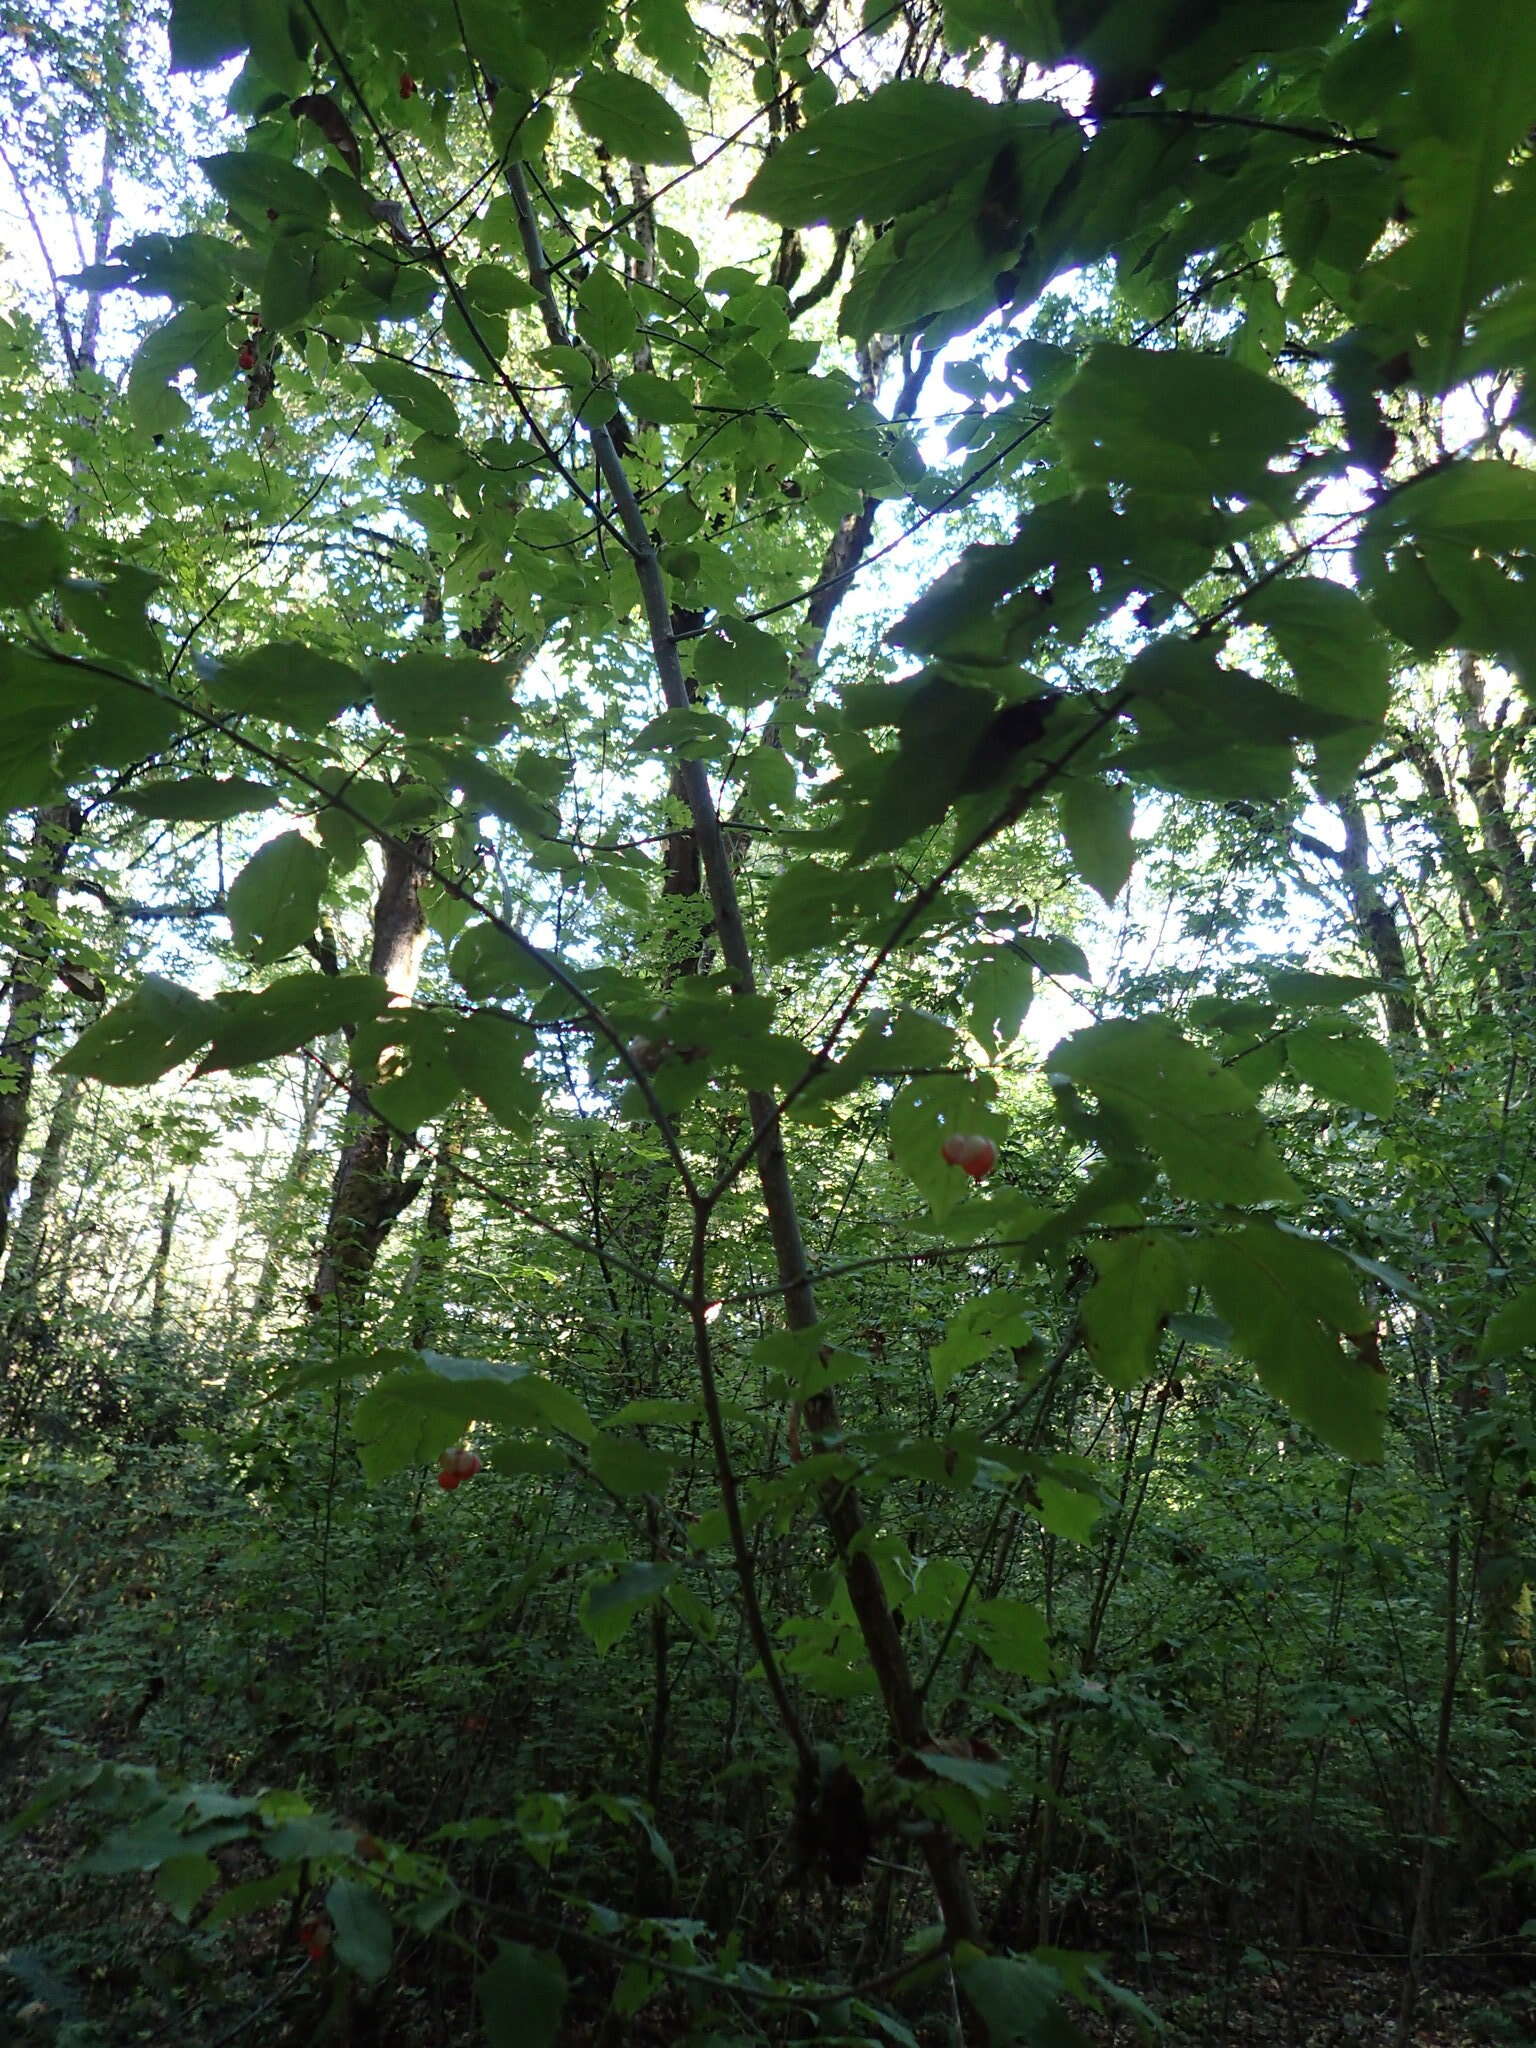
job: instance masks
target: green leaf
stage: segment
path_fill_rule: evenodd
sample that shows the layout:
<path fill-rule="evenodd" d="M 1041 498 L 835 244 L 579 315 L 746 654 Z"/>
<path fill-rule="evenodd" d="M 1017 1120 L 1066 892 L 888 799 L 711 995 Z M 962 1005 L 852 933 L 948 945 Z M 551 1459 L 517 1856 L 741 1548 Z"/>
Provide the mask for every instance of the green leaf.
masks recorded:
<path fill-rule="evenodd" d="M 1048 1057 L 1048 1073 L 1092 1089 L 1103 1108 L 1124 1119 L 1137 1143 L 1159 1156 L 1172 1186 L 1179 1194 L 1220 1203 L 1250 1203 L 1288 1199 L 1296 1190 L 1274 1152 L 1249 1092 L 1237 1078 L 1184 1038 L 1166 1017 L 1111 1020 L 1071 1035 Z"/>
<path fill-rule="evenodd" d="M 456 437 L 459 431 L 459 418 L 452 399 L 440 383 L 405 364 L 387 360 L 359 364 L 359 372 L 367 383 L 407 422 L 427 432 L 444 437 Z"/>
<path fill-rule="evenodd" d="M 1536 1283 L 1522 1289 L 1496 1311 L 1485 1327 L 1478 1349 L 1479 1360 L 1486 1362 L 1536 1348 Z"/>
<path fill-rule="evenodd" d="M 383 1363 L 390 1368 L 359 1402 L 352 1422 L 365 1475 L 372 1485 L 413 1464 L 426 1464 L 454 1435 L 462 1435 L 470 1422 L 477 1419 L 508 1430 L 559 1432 L 587 1444 L 596 1432 L 576 1396 L 527 1367 L 447 1357 L 430 1352 L 384 1351 L 371 1358 L 359 1354 L 351 1370 L 363 1371 Z"/>
<path fill-rule="evenodd" d="M 542 1101 L 538 1077 L 528 1064 L 533 1051 L 533 1034 L 518 1022 L 492 1010 L 480 1010 L 456 1024 L 449 1047 L 449 1058 L 459 1079 L 476 1094 L 503 1128 L 526 1137 L 535 1129 Z"/>
<path fill-rule="evenodd" d="M 1414 481 L 1387 497 L 1368 519 L 1369 532 L 1390 538 L 1402 533 L 1451 539 L 1486 548 L 1530 548 L 1536 545 L 1536 472 L 1502 460 L 1488 458 L 1459 461 Z"/>
<path fill-rule="evenodd" d="M 345 280 L 348 269 L 348 254 L 341 244 L 327 235 L 311 232 L 278 237 L 271 246 L 261 282 L 260 311 L 264 327 L 275 332 L 296 327 Z"/>
<path fill-rule="evenodd" d="M 644 164 L 692 164 L 693 158 L 687 131 L 680 116 L 657 90 L 638 77 L 614 71 L 591 69 L 584 72 L 571 94 L 571 105 L 584 132 L 617 155 Z"/>
<path fill-rule="evenodd" d="M 619 381 L 618 389 L 621 400 L 637 420 L 653 422 L 660 425 L 692 425 L 695 418 L 695 403 L 690 386 L 678 378 L 664 378 L 649 372 L 633 371 Z"/>
<path fill-rule="evenodd" d="M 994 1290 L 968 1303 L 947 1319 L 944 1338 L 930 1349 L 930 1362 L 936 1394 L 942 1398 L 959 1371 L 1001 1351 L 1027 1346 L 1034 1335 L 1028 1295 L 1009 1290 Z"/>
<path fill-rule="evenodd" d="M 641 1609 L 662 1596 L 680 1569 L 676 1563 L 627 1562 L 618 1566 L 613 1576 L 586 1587 L 579 1610 L 580 1625 L 600 1653 L 612 1646 L 624 1633 Z"/>
<path fill-rule="evenodd" d="M 964 1995 L 982 2019 L 989 2048 L 1087 2048 L 1086 2038 L 1067 2018 L 1062 2008 L 1062 1982 L 1055 1970 L 1031 1957 L 983 1956 L 971 1949 L 957 1959 L 957 1974 Z"/>
<path fill-rule="evenodd" d="M 207 70 L 221 65 L 247 47 L 249 38 L 243 27 L 241 8 L 231 8 L 227 0 L 172 0 L 170 15 L 171 68 L 174 72 Z"/>
<path fill-rule="evenodd" d="M 601 1435 L 593 1439 L 589 1452 L 592 1474 L 603 1487 L 622 1497 L 649 1494 L 663 1495 L 676 1464 L 673 1458 L 651 1446 L 632 1439 Z"/>
<path fill-rule="evenodd" d="M 1328 1100 L 1364 1109 L 1384 1119 L 1391 1114 L 1397 1099 L 1397 1083 L 1391 1055 L 1350 1018 L 1336 1015 L 1320 1017 L 1289 1033 L 1285 1042 L 1288 1061 L 1296 1077 Z"/>
<path fill-rule="evenodd" d="M 169 1907 L 174 1917 L 183 1924 L 187 1924 L 196 1905 L 222 1875 L 219 1866 L 207 1854 L 195 1853 L 165 1858 L 156 1874 L 156 1891 Z"/>
<path fill-rule="evenodd" d="M 50 590 L 66 573 L 68 562 L 67 546 L 62 534 L 47 520 L 23 522 L 0 518 L 0 606 L 26 607 Z"/>
<path fill-rule="evenodd" d="M 234 945 L 259 965 L 282 958 L 313 935 L 319 920 L 320 900 L 329 869 L 324 852 L 297 831 L 289 831 L 264 844 L 246 864 L 227 891 L 227 911 Z"/>
<path fill-rule="evenodd" d="M 980 963 L 967 981 L 968 1025 L 972 1035 L 994 1057 L 1017 1040 L 1034 995 L 1034 971 L 1031 962 L 1011 944 L 997 950 Z"/>
<path fill-rule="evenodd" d="M 578 325 L 582 338 L 603 357 L 613 359 L 633 345 L 639 327 L 633 298 L 618 276 L 606 266 L 599 264 L 593 267 L 578 293 Z"/>
<path fill-rule="evenodd" d="M 1076 482 L 1083 487 L 1119 482 L 1170 496 L 1269 498 L 1283 489 L 1269 465 L 1305 436 L 1314 418 L 1309 408 L 1287 388 L 1227 358 L 1191 350 L 1150 349 L 1102 343 L 1091 351 L 1055 409 L 1055 434 Z"/>
<path fill-rule="evenodd" d="M 1375 1359 L 1372 1318 L 1360 1300 L 1347 1262 L 1321 1242 L 1278 1227 L 1254 1224 L 1207 1240 L 1199 1254 L 1199 1272 L 1216 1310 L 1231 1326 L 1235 1347 L 1255 1365 L 1266 1389 L 1325 1442 L 1349 1458 L 1372 1462 L 1381 1458 L 1388 1382 Z M 1341 1337 L 1360 1340 L 1353 1350 L 1340 1341 Z"/>
<path fill-rule="evenodd" d="M 1264 972 L 1269 992 L 1274 1001 L 1291 1008 L 1330 1007 L 1368 995 L 1382 992 L 1388 985 L 1380 979 L 1291 968 L 1274 968 Z"/>
<path fill-rule="evenodd" d="M 476 1978 L 475 1988 L 489 2048 L 556 2048 L 568 1991 L 565 1970 L 556 1956 L 516 1943 L 498 1942 L 496 1959 Z"/>
<path fill-rule="evenodd" d="M 144 1086 L 183 1062 L 208 1041 L 217 1019 L 216 1007 L 169 980 L 149 974 L 131 995 L 89 1027 L 57 1063 L 59 1073 L 80 1075 L 116 1086 Z"/>
<path fill-rule="evenodd" d="M 1087 1252 L 1098 1278 L 1082 1299 L 1080 1319 L 1089 1358 L 1116 1391 L 1130 1391 L 1152 1370 L 1159 1338 L 1169 1318 L 1182 1309 L 1189 1293 L 1189 1264 L 1178 1241 L 1165 1233 L 1141 1232 L 1088 1245 Z"/>
<path fill-rule="evenodd" d="M 235 371 L 235 352 L 228 339 L 229 317 L 226 309 L 185 308 L 151 331 L 136 350 L 127 381 L 128 408 L 136 426 L 146 433 L 168 433 L 188 420 L 191 410 L 178 393 L 170 389 L 166 381 L 192 366 L 200 389 L 214 390 Z"/>
<path fill-rule="evenodd" d="M 147 781 L 124 791 L 117 801 L 142 816 L 161 820 L 222 822 L 242 814 L 267 810 L 280 801 L 279 793 L 270 786 L 241 777 L 219 778 L 191 773 L 172 779 Z"/>
<path fill-rule="evenodd" d="M 869 97 L 833 107 L 782 142 L 751 182 L 738 206 L 789 227 L 816 224 L 845 227 L 863 220 L 886 220 L 941 195 L 1011 134 L 1045 124 L 1008 106 L 983 100 L 959 88 L 930 81 L 900 80 L 879 86 Z"/>
<path fill-rule="evenodd" d="M 393 1957 L 393 1932 L 389 1914 L 375 1890 L 355 1880 L 337 1877 L 325 1893 L 325 1905 L 334 1927 L 334 1953 L 338 1961 L 368 1984 L 378 1984 L 387 1976 Z"/>
<path fill-rule="evenodd" d="M 316 972 L 289 976 L 256 993 L 225 993 L 211 1007 L 216 1018 L 211 1044 L 197 1070 L 199 1074 L 260 1064 L 337 1030 L 354 1027 L 384 1010 L 389 994 L 381 979 L 363 974 L 329 975 Z"/>
<path fill-rule="evenodd" d="M 1536 12 L 1523 0 L 1483 0 L 1473 35 L 1456 12 L 1432 0 L 1409 0 L 1402 11 L 1414 70 L 1411 109 L 1422 129 L 1401 151 L 1401 171 L 1412 230 L 1408 264 L 1393 268 L 1413 284 L 1409 317 L 1426 341 L 1419 353 L 1420 380 L 1431 394 L 1447 391 L 1457 380 L 1466 321 L 1492 285 L 1503 282 L 1516 257 L 1501 246 L 1499 195 L 1507 180 L 1511 150 L 1526 137 L 1536 85 Z"/>
<path fill-rule="evenodd" d="M 226 661 L 203 660 L 198 663 L 198 675 L 211 701 L 222 709 L 281 720 L 306 733 L 331 723 L 342 711 L 365 700 L 369 690 L 358 672 L 339 660 L 295 642 L 281 641 L 252 648 Z"/>
<path fill-rule="evenodd" d="M 1133 791 L 1127 784 L 1075 778 L 1065 782 L 1060 805 L 1061 828 L 1076 871 L 1107 904 L 1112 904 L 1129 877 L 1135 861 L 1135 847 L 1132 837 L 1135 807 Z"/>
<path fill-rule="evenodd" d="M 1391 697 L 1392 663 L 1388 646 L 1363 600 L 1343 584 L 1316 577 L 1274 583 L 1245 604 L 1242 615 L 1270 630 L 1305 702 L 1354 722 L 1356 730 L 1316 740 L 1316 755 L 1325 794 L 1347 789 L 1370 747 L 1378 740 Z"/>
<path fill-rule="evenodd" d="M 513 720 L 508 673 L 501 663 L 414 649 L 387 661 L 372 662 L 367 675 L 380 717 L 411 737 L 459 736 L 475 731 L 486 737 L 505 731 Z"/>
<path fill-rule="evenodd" d="M 727 705 L 746 710 L 777 695 L 788 681 L 788 650 L 783 642 L 757 625 L 727 616 L 718 621 L 715 630 L 695 643 L 694 672 L 699 681 L 709 684 Z"/>
<path fill-rule="evenodd" d="M 200 168 L 217 193 L 232 207 L 265 229 L 268 212 L 323 223 L 329 219 L 332 204 L 324 183 L 313 175 L 280 158 L 255 151 L 218 153 L 198 159 Z"/>
<path fill-rule="evenodd" d="M 1046 1683 L 1052 1674 L 1048 1628 L 1042 1611 L 1032 1603 L 1006 1596 L 976 1602 L 966 1618 L 965 1631 L 998 1670 L 1039 1683 Z"/>

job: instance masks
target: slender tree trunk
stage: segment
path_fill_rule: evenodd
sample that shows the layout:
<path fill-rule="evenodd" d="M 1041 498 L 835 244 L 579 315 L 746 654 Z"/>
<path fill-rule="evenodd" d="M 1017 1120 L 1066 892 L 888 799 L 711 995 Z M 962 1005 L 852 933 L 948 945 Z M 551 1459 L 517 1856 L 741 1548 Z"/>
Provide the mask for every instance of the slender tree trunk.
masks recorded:
<path fill-rule="evenodd" d="M 175 1239 L 175 1229 L 187 1188 L 184 1182 L 180 1187 L 173 1184 L 167 1187 L 162 1204 L 161 1219 L 156 1246 L 147 1277 L 150 1293 L 149 1340 L 151 1352 L 157 1356 L 162 1352 L 168 1314 L 170 1261 Z"/>
<path fill-rule="evenodd" d="M 441 1339 L 457 1187 L 456 1166 L 462 1146 L 458 1120 L 450 1113 L 439 1136 L 422 1232 L 408 1293 L 412 1301 L 411 1345 L 419 1350 Z"/>
<path fill-rule="evenodd" d="M 817 1491 L 870 1665 L 883 1700 L 892 1744 L 902 1752 L 918 1752 L 929 1740 L 925 1711 L 868 1538 L 859 1493 L 842 1477 L 828 1477 Z M 737 1483 L 719 1414 L 706 1309 L 708 1203 L 697 1202 L 691 1268 L 696 1298 L 691 1308 L 695 1353 L 747 1619 L 787 1733 L 796 1746 L 804 1786 L 816 1769 L 816 1756 L 784 1687 L 759 1607 L 737 1499 Z M 609 428 L 595 423 L 589 430 L 595 460 L 609 491 L 639 586 L 658 682 L 667 708 L 680 712 L 691 701 L 673 624 L 673 613 L 655 541 Z M 749 1089 L 746 1100 L 756 1170 L 788 1328 L 807 1331 L 817 1325 L 818 1313 L 779 1116 L 771 1096 Z M 704 765 L 685 761 L 678 766 L 713 912 L 716 942 L 735 989 L 745 997 L 756 992 L 756 978 L 736 888 L 734 862 Z M 950 1829 L 936 1822 L 921 1843 L 949 1941 L 981 1942 L 981 1928 L 963 1847 Z M 538 292 L 551 342 L 569 344 L 522 166 L 510 164 L 505 175 L 518 216 L 531 281 Z M 806 1404 L 805 1417 L 816 1438 L 835 1436 L 839 1424 L 835 1395 L 828 1389 Z"/>
<path fill-rule="evenodd" d="M 11 1340 L 30 1335 L 39 1323 L 38 1282 L 45 1252 L 49 1222 L 62 1179 L 65 1158 L 76 1124 L 83 1079 L 71 1073 L 60 1082 L 45 1139 L 33 1168 L 25 1201 L 14 1224 L 0 1297 L 5 1301 L 5 1327 Z"/>
<path fill-rule="evenodd" d="M 0 1255 L 6 1248 L 35 1078 L 46 996 L 54 957 L 52 921 L 66 863 L 82 824 L 78 808 L 71 803 L 45 807 L 35 817 L 30 866 L 22 886 L 36 906 L 20 919 L 20 939 L 6 982 L 7 1015 L 0 1041 Z"/>
<path fill-rule="evenodd" d="M 294 1209 L 303 1193 L 316 1153 L 315 1139 L 321 1111 L 330 1094 L 331 1082 L 323 1067 L 317 1063 L 307 1068 L 301 1097 L 299 1122 L 288 1167 L 277 1188 L 268 1221 L 262 1233 L 263 1254 L 246 1324 L 244 1346 L 248 1350 L 257 1340 L 274 1307 L 285 1254 L 288 1226 Z"/>
<path fill-rule="evenodd" d="M 1335 809 L 1345 829 L 1345 847 L 1337 864 L 1360 940 L 1381 979 L 1393 984 L 1382 996 L 1390 1036 L 1399 1047 L 1412 1047 L 1420 1042 L 1422 1020 L 1414 1002 L 1408 958 L 1394 908 L 1387 899 L 1372 866 L 1369 834 L 1363 809 L 1353 790 L 1335 799 Z"/>
<path fill-rule="evenodd" d="M 1458 663 L 1460 730 L 1467 766 L 1463 782 L 1476 812 L 1483 842 L 1496 876 L 1503 930 L 1511 951 L 1510 967 L 1518 987 L 1530 979 L 1533 958 L 1536 954 L 1536 884 L 1510 814 L 1505 769 L 1500 757 L 1497 732 L 1488 715 L 1485 684 L 1475 655 L 1463 654 Z"/>
<path fill-rule="evenodd" d="M 418 1191 L 420 1183 L 403 1178 L 403 1151 L 398 1134 L 372 1111 L 366 1086 L 355 1079 L 349 1090 L 343 1145 L 333 1174 L 329 1215 L 314 1288 L 316 1313 L 330 1309 L 347 1328 L 357 1323 L 371 1273 L 392 1223 Z M 428 931 L 419 896 L 429 842 L 415 839 L 385 848 L 383 877 L 375 902 L 369 971 L 384 981 L 393 1004 L 408 1004 L 418 984 Z"/>

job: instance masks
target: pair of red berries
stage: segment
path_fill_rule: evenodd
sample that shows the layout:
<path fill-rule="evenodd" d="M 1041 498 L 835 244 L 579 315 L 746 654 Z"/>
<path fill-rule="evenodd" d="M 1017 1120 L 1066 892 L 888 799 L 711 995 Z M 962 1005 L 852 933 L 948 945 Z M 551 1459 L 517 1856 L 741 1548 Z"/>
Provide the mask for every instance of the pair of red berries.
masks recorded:
<path fill-rule="evenodd" d="M 946 1138 L 941 1147 L 941 1155 L 946 1162 L 959 1168 L 975 1181 L 980 1181 L 993 1171 L 998 1157 L 997 1146 L 992 1139 L 983 1135 L 957 1133 Z"/>
<path fill-rule="evenodd" d="M 438 1484 L 444 1491 L 452 1491 L 464 1481 L 472 1477 L 482 1469 L 482 1459 L 476 1454 L 461 1445 L 443 1452 L 439 1458 Z"/>

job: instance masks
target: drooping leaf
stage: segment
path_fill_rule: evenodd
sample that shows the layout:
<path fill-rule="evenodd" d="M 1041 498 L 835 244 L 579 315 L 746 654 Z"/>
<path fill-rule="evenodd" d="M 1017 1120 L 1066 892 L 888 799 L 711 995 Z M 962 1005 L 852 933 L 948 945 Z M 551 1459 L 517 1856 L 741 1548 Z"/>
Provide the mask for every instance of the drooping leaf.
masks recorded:
<path fill-rule="evenodd" d="M 1055 432 L 1076 481 L 1083 487 L 1118 482 L 1168 496 L 1247 496 L 1266 500 L 1278 487 L 1270 466 L 1305 435 L 1314 416 L 1294 392 L 1228 358 L 1189 350 L 1149 349 L 1102 343 L 1093 349 L 1056 407 Z"/>
<path fill-rule="evenodd" d="M 599 1652 L 605 1651 L 622 1636 L 641 1609 L 662 1596 L 680 1570 L 676 1563 L 631 1562 L 620 1565 L 612 1575 L 589 1585 L 583 1595 L 579 1613 L 580 1625 Z"/>
<path fill-rule="evenodd" d="M 1017 111 L 979 98 L 957 87 L 921 80 L 899 80 L 879 86 L 868 98 L 832 108 L 786 139 L 757 173 L 739 205 L 786 226 L 849 226 L 863 219 L 884 220 L 936 196 L 1022 125 Z"/>
<path fill-rule="evenodd" d="M 585 1444 L 595 1431 L 576 1396 L 528 1367 L 399 1351 L 378 1353 L 375 1362 L 389 1369 L 359 1402 L 352 1421 L 366 1478 L 374 1484 L 414 1463 L 426 1464 L 450 1440 L 477 1419 L 514 1432 L 556 1431 Z M 353 1370 L 367 1370 L 370 1360 L 359 1356 Z"/>
<path fill-rule="evenodd" d="M 1377 1461 L 1381 1456 L 1388 1386 L 1369 1339 L 1374 1320 L 1362 1304 L 1347 1262 L 1321 1242 L 1281 1228 L 1254 1224 L 1207 1239 L 1199 1252 L 1199 1272 L 1216 1309 L 1230 1325 L 1236 1347 L 1253 1362 L 1269 1392 L 1335 1450 L 1359 1461 Z"/>
<path fill-rule="evenodd" d="M 693 157 L 687 131 L 679 114 L 655 88 L 635 75 L 603 69 L 585 70 L 571 95 L 571 105 L 584 132 L 619 156 L 646 164 L 691 164 Z"/>
<path fill-rule="evenodd" d="M 269 841 L 254 854 L 231 884 L 227 896 L 227 912 L 235 946 L 259 965 L 281 959 L 314 934 L 319 918 L 320 901 L 329 867 L 324 852 L 301 833 L 291 830 Z"/>
<path fill-rule="evenodd" d="M 1062 830 L 1076 870 L 1106 903 L 1113 903 L 1129 877 L 1136 857 L 1132 831 L 1134 820 L 1134 793 L 1127 784 L 1073 777 L 1064 784 L 1060 811 Z"/>
<path fill-rule="evenodd" d="M 1536 1283 L 1520 1290 L 1491 1316 L 1480 1340 L 1478 1356 L 1484 1363 L 1536 1347 Z"/>
<path fill-rule="evenodd" d="M 1170 1317 L 1182 1309 L 1189 1292 L 1189 1263 L 1178 1241 L 1164 1232 L 1139 1232 L 1090 1245 L 1087 1251 L 1098 1278 L 1083 1298 L 1079 1315 L 1089 1356 L 1111 1386 L 1120 1392 L 1134 1388 L 1152 1368 L 1159 1338 Z"/>
<path fill-rule="evenodd" d="M 455 437 L 459 430 L 459 420 L 454 402 L 442 385 L 426 374 L 405 364 L 388 359 L 360 364 L 359 372 L 367 383 L 405 420 L 426 432 L 446 437 Z"/>
<path fill-rule="evenodd" d="M 1180 1034 L 1169 1018 L 1149 1016 L 1136 1019 L 1114 1019 L 1074 1034 L 1055 1048 L 1047 1063 L 1048 1072 L 1091 1089 L 1103 1107 L 1123 1118 L 1138 1143 L 1159 1157 L 1174 1189 L 1193 1198 L 1228 1203 L 1252 1203 L 1288 1199 L 1294 1185 L 1272 1148 L 1252 1096 L 1240 1081 Z"/>
<path fill-rule="evenodd" d="M 130 996 L 90 1026 L 56 1064 L 58 1072 L 78 1074 L 116 1086 L 144 1086 L 183 1062 L 207 1042 L 217 1022 L 217 1009 L 180 985 L 155 975 L 146 976 Z"/>
<path fill-rule="evenodd" d="M 316 972 L 289 976 L 256 993 L 230 993 L 217 998 L 211 1007 L 216 1019 L 209 1048 L 199 1065 L 198 1073 L 257 1065 L 339 1029 L 355 1027 L 380 1012 L 389 1000 L 383 981 L 363 974 L 329 975 Z"/>
<path fill-rule="evenodd" d="M 495 1959 L 476 1979 L 475 1991 L 490 2048 L 555 2048 L 568 1993 L 566 1973 L 558 1958 L 519 1943 L 499 1942 Z"/>
<path fill-rule="evenodd" d="M 1383 1118 L 1390 1115 L 1397 1100 L 1397 1082 L 1391 1054 L 1350 1018 L 1325 1014 L 1286 1035 L 1286 1056 L 1296 1077 L 1329 1100 L 1361 1108 Z"/>
<path fill-rule="evenodd" d="M 337 1960 L 368 1984 L 379 1984 L 388 1974 L 393 1957 L 393 1930 L 389 1914 L 375 1889 L 349 1878 L 336 1878 L 327 1889 L 324 1901 L 334 1929 L 333 1949 Z"/>
<path fill-rule="evenodd" d="M 223 822 L 242 814 L 264 811 L 280 801 L 279 792 L 268 785 L 243 777 L 218 778 L 194 774 L 165 780 L 149 780 L 126 789 L 118 800 L 126 807 L 145 817 L 174 821 Z"/>

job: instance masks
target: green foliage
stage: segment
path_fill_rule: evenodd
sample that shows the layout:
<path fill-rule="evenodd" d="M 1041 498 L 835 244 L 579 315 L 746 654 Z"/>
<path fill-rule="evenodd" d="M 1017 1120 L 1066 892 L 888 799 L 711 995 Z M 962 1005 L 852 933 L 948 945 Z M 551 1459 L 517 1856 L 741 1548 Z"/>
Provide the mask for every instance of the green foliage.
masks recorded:
<path fill-rule="evenodd" d="M 128 1981 L 133 2035 L 160 2038 L 184 1977 L 236 1958 L 175 2023 L 223 2039 L 262 2013 L 296 2039 L 478 2028 L 478 2038 L 916 2041 L 963 2021 L 995 2042 L 1071 2042 L 1147 2015 L 1098 1955 L 1154 1992 L 1219 1909 L 1226 1954 L 1305 1953 L 1333 1923 L 1431 1955 L 1462 1929 L 1501 1955 L 1530 1909 L 1512 1847 L 1530 1831 L 1530 1243 L 1531 727 L 1536 611 L 1531 10 L 1500 0 L 1472 28 L 1443 0 L 1186 7 L 949 0 L 940 17 L 538 0 L 395 12 L 173 0 L 168 32 L 101 7 L 29 25 L 0 71 L 22 217 L 47 254 L 0 321 L 0 771 L 6 1007 L 0 1022 L 0 1442 L 0 1677 L 64 1938 L 0 1927 L 0 1950 L 80 2013 Z M 108 1882 L 172 1961 L 114 1966 L 85 1901 Z M 975 1180 L 943 1154 L 957 1135 L 997 1147 Z M 839 1911 L 779 1912 L 791 1879 Z"/>

